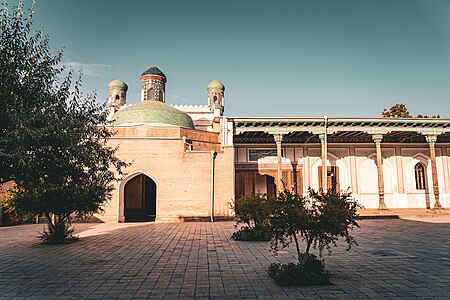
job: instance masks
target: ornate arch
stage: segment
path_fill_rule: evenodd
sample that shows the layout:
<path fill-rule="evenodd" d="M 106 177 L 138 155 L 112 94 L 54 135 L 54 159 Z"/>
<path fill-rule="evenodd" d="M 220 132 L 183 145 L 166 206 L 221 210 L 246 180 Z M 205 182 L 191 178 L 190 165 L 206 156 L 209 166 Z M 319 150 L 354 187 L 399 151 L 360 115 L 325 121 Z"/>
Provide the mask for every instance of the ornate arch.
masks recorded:
<path fill-rule="evenodd" d="M 157 182 L 153 177 L 142 171 L 136 171 L 130 174 L 119 183 L 119 199 L 118 204 L 119 202 L 118 209 L 118 222 L 124 222 L 125 220 L 125 207 L 124 203 L 125 189 L 126 184 L 132 179 L 142 174 L 148 177 L 155 182 L 156 185 Z"/>

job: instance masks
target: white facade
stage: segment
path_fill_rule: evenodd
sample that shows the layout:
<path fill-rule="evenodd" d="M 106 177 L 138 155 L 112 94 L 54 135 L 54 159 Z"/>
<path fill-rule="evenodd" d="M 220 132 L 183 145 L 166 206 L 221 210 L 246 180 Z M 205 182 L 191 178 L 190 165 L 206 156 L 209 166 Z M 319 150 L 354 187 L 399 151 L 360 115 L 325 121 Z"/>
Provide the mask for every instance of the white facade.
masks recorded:
<path fill-rule="evenodd" d="M 415 144 L 409 145 L 383 144 L 382 149 L 385 204 L 389 208 L 432 208 L 435 202 L 433 188 L 431 162 L 427 145 Z M 339 185 L 341 190 L 349 189 L 365 208 L 378 208 L 379 204 L 378 176 L 376 162 L 376 150 L 374 144 L 361 144 L 353 146 L 342 144 L 329 146 L 328 151 L 327 166 L 337 166 L 339 174 Z M 297 169 L 302 171 L 302 178 L 303 194 L 307 192 L 308 186 L 319 190 L 319 169 L 322 165 L 321 150 L 320 145 L 307 145 L 303 146 L 284 144 L 282 148 L 283 152 L 283 165 L 297 162 Z M 440 204 L 444 207 L 450 207 L 449 159 L 447 155 L 450 151 L 450 144 L 436 146 L 436 161 L 438 173 L 439 193 Z M 236 163 L 241 166 L 245 165 L 266 164 L 272 159 L 272 167 L 274 171 L 277 167 L 276 157 L 267 157 L 256 162 L 249 161 L 249 149 L 267 149 L 276 150 L 276 146 L 248 144 L 236 146 Z M 426 167 L 425 180 L 425 189 L 416 189 L 415 166 L 420 162 Z M 259 177 L 255 190 L 262 193 L 267 193 L 266 186 Z"/>

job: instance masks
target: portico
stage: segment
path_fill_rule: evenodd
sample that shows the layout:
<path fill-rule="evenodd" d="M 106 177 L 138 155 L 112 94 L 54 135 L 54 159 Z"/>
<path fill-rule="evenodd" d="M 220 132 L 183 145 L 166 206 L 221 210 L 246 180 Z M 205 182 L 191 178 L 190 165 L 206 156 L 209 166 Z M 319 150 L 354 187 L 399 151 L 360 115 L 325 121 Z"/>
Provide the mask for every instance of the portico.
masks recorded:
<path fill-rule="evenodd" d="M 382 118 L 360 119 L 322 117 L 324 118 L 231 118 L 234 124 L 234 146 L 236 150 L 236 188 L 244 178 L 239 178 L 239 173 L 243 168 L 258 170 L 269 160 L 276 164 L 276 175 L 277 191 L 294 187 L 286 183 L 284 175 L 294 166 L 300 173 L 296 178 L 295 184 L 300 187 L 304 195 L 309 187 L 322 190 L 330 189 L 348 189 L 367 207 L 383 209 L 397 207 L 417 207 L 440 208 L 449 204 L 447 198 L 449 194 L 449 177 L 447 149 L 450 144 L 450 129 L 447 121 L 436 119 L 396 119 Z M 253 153 L 259 149 L 262 157 L 249 159 L 249 153 Z M 420 162 L 423 167 L 422 174 L 416 168 Z M 258 192 L 257 187 L 249 190 Z M 418 180 L 423 185 L 417 185 Z"/>

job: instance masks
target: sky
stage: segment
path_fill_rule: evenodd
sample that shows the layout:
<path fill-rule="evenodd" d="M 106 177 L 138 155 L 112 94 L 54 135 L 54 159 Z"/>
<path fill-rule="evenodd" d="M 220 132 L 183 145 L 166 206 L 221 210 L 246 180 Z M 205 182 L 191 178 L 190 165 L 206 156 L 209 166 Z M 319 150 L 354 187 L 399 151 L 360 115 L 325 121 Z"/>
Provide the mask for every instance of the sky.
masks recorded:
<path fill-rule="evenodd" d="M 321 0 L 269 1 L 263 0 L 211 1 L 179 0 L 150 1 L 80 0 L 75 1 L 49 0 L 37 0 L 33 24 L 41 26 L 50 39 L 53 52 L 64 47 L 64 64 L 83 71 L 83 90 L 87 92 L 97 91 L 99 101 L 107 101 L 107 84 L 116 78 L 128 83 L 127 103 L 140 102 L 140 74 L 152 65 L 159 68 L 167 75 L 166 104 L 207 104 L 206 85 L 215 78 L 225 85 L 225 116 L 294 116 L 379 117 L 383 109 L 398 103 L 405 103 L 412 114 L 439 114 L 445 118 L 450 118 L 450 0 Z"/>

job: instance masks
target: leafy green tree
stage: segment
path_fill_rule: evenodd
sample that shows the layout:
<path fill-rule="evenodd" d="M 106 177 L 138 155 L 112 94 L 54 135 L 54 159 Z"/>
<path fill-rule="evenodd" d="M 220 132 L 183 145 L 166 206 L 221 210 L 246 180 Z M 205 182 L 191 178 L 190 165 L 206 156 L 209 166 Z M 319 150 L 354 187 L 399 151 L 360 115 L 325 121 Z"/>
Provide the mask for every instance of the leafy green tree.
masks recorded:
<path fill-rule="evenodd" d="M 388 109 L 384 109 L 382 113 L 382 117 L 389 118 L 411 118 L 413 117 L 410 113 L 405 104 L 395 104 L 395 105 L 391 107 Z"/>
<path fill-rule="evenodd" d="M 74 240 L 71 227 L 72 217 L 85 217 L 102 210 L 102 206 L 111 196 L 112 187 L 111 182 L 122 174 L 122 170 L 127 164 L 115 155 L 116 150 L 107 146 L 108 139 L 113 135 L 107 127 L 107 107 L 96 102 L 94 94 L 85 96 L 80 92 L 81 78 L 74 83 L 74 92 L 70 92 L 72 85 L 72 71 L 61 80 L 63 68 L 58 67 L 62 58 L 61 50 L 54 55 L 50 51 L 48 37 L 40 31 L 31 36 L 33 8 L 26 17 L 22 0 L 10 15 L 5 1 L 1 10 L 0 22 L 0 108 L 0 182 L 14 181 L 16 185 L 6 200 L 6 209 L 20 213 L 45 215 L 48 226 L 42 236 L 44 242 L 55 243 L 62 243 Z"/>
<path fill-rule="evenodd" d="M 349 248 L 357 243 L 350 233 L 350 230 L 359 226 L 357 222 L 358 219 L 357 210 L 360 206 L 355 199 L 351 197 L 351 193 L 347 191 L 337 193 L 331 189 L 326 193 L 320 193 L 310 188 L 307 197 L 303 197 L 297 194 L 286 190 L 278 195 L 274 205 L 274 209 L 269 220 L 270 227 L 274 237 L 271 245 L 272 249 L 277 250 L 280 243 L 283 248 L 288 246 L 293 239 L 295 243 L 298 259 L 299 266 L 306 266 L 310 253 L 311 247 L 318 247 L 321 254 L 324 249 L 330 249 L 332 245 L 336 246 L 336 241 L 342 236 L 345 240 Z M 300 243 L 302 240 L 306 243 L 305 250 L 302 254 L 300 248 Z"/>
<path fill-rule="evenodd" d="M 389 118 L 412 118 L 414 117 L 409 111 L 405 104 L 395 104 L 395 105 L 391 107 L 388 109 L 384 109 L 382 113 L 382 117 Z M 432 115 L 425 115 L 419 114 L 414 118 L 440 118 L 440 114 Z"/>
<path fill-rule="evenodd" d="M 268 230 L 268 221 L 272 206 L 273 200 L 266 195 L 268 194 L 254 193 L 252 194 L 243 196 L 235 201 L 233 208 L 234 209 L 237 222 L 236 227 L 240 224 L 245 224 L 245 226 L 239 229 L 237 232 L 233 233 L 232 238 L 236 240 L 265 241 L 271 240 L 271 236 Z"/>

